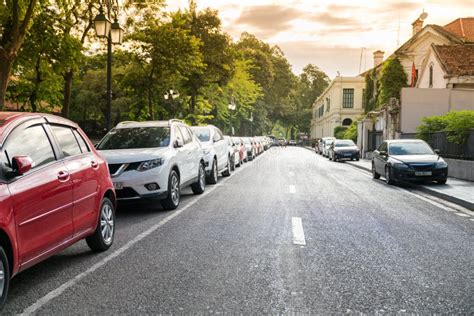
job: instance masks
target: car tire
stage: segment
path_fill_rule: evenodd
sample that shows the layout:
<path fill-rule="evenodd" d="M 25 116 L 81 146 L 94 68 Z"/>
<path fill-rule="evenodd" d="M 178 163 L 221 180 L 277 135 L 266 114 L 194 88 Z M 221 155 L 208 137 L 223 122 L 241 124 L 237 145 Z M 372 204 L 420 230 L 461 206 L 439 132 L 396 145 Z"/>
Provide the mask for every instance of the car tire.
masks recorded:
<path fill-rule="evenodd" d="M 235 158 L 235 154 L 232 158 L 230 164 L 231 162 L 231 170 L 232 172 L 235 171 L 236 167 Z"/>
<path fill-rule="evenodd" d="M 375 169 L 375 165 L 376 164 L 372 163 L 372 175 L 373 179 L 378 179 L 380 178 L 380 174 L 377 173 Z"/>
<path fill-rule="evenodd" d="M 442 179 L 444 180 L 438 180 L 437 183 L 441 185 L 443 185 L 447 183 L 447 179 Z"/>
<path fill-rule="evenodd" d="M 198 179 L 198 180 L 190 186 L 194 194 L 199 195 L 197 194 L 202 194 L 205 190 L 205 181 L 206 183 L 205 176 L 205 169 L 203 164 L 201 163 L 199 164 Z"/>
<path fill-rule="evenodd" d="M 385 179 L 387 184 L 389 185 L 393 185 L 395 182 L 392 177 L 391 167 L 387 166 L 385 168 Z"/>
<path fill-rule="evenodd" d="M 180 201 L 180 181 L 178 173 L 174 170 L 171 170 L 169 177 L 168 186 L 168 196 L 163 200 L 161 202 L 162 207 L 166 210 L 172 210 L 176 209 L 179 205 Z"/>
<path fill-rule="evenodd" d="M 226 170 L 222 172 L 222 176 L 227 177 L 229 177 L 231 174 L 231 169 L 232 171 L 231 164 L 231 159 L 229 156 L 228 158 Z"/>
<path fill-rule="evenodd" d="M 0 280 L 0 310 L 2 309 L 7 299 L 9 287 L 10 279 L 10 271 L 9 262 L 6 254 L 2 246 L 0 246 L 0 274 L 4 278 Z"/>
<path fill-rule="evenodd" d="M 217 165 L 217 161 L 215 158 L 213 161 L 211 172 L 211 174 L 206 177 L 206 183 L 209 184 L 216 184 L 218 179 Z"/>
<path fill-rule="evenodd" d="M 104 251 L 110 248 L 113 243 L 115 232 L 115 210 L 114 205 L 108 197 L 104 197 L 101 203 L 96 229 L 93 235 L 86 238 L 86 242 L 90 249 L 94 251 Z"/>

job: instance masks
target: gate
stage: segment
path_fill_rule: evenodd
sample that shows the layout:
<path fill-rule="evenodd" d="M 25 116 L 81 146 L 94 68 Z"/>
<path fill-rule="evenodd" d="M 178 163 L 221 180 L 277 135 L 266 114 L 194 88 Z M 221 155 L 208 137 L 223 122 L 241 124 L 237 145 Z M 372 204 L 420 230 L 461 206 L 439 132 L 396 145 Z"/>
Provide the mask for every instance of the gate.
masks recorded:
<path fill-rule="evenodd" d="M 378 148 L 383 141 L 383 132 L 381 131 L 369 131 L 368 134 L 368 151 L 372 151 Z"/>

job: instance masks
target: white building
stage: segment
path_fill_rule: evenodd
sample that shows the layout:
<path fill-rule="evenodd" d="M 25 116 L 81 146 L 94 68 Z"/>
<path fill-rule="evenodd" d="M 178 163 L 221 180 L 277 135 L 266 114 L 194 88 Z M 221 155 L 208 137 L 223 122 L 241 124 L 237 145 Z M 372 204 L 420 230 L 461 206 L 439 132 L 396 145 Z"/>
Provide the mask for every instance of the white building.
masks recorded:
<path fill-rule="evenodd" d="M 352 122 L 364 112 L 363 107 L 363 95 L 365 87 L 365 78 L 360 76 L 356 77 L 347 77 L 337 76 L 330 84 L 327 88 L 318 98 L 314 103 L 312 109 L 311 138 L 315 139 L 330 136 L 334 136 L 334 128 L 338 126 L 350 126 Z"/>

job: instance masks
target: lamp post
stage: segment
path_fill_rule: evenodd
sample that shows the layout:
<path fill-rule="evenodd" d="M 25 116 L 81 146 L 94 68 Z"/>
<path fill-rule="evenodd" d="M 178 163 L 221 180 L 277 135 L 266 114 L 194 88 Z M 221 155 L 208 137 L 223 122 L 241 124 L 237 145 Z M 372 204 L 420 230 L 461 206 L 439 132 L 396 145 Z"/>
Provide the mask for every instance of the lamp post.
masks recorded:
<path fill-rule="evenodd" d="M 112 126 L 112 44 L 121 44 L 123 40 L 123 35 L 124 31 L 118 21 L 118 0 L 100 0 L 99 14 L 94 19 L 94 27 L 99 38 L 107 38 L 107 83 L 106 100 L 107 104 L 106 119 L 106 124 L 107 130 L 110 130 Z M 112 24 L 111 19 L 113 13 L 114 21 Z M 104 8 L 105 7 L 106 11 L 104 14 Z"/>
<path fill-rule="evenodd" d="M 180 96 L 178 91 L 171 89 L 167 91 L 166 91 L 164 95 L 164 99 L 166 100 L 170 100 L 171 101 L 171 105 L 173 108 L 174 104 L 174 100 L 178 98 Z M 154 114 L 152 109 L 150 109 L 151 113 L 152 120 L 154 120 Z"/>
<path fill-rule="evenodd" d="M 236 105 L 234 99 L 234 98 L 232 95 L 231 101 L 228 105 L 228 109 L 233 112 L 234 111 L 236 110 Z M 235 134 L 234 131 L 234 129 L 232 123 L 232 114 L 230 114 L 229 117 L 230 132 L 233 136 Z"/>

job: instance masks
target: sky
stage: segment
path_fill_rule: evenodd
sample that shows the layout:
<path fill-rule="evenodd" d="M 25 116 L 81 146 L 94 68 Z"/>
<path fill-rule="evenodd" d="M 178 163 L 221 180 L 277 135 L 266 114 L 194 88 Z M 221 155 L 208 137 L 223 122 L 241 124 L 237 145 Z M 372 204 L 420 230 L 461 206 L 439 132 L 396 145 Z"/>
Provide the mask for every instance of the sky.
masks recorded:
<path fill-rule="evenodd" d="M 399 1 L 383 0 L 217 0 L 196 0 L 199 9 L 210 8 L 217 9 L 222 20 L 224 30 L 237 40 L 242 32 L 248 32 L 269 43 L 277 45 L 281 48 L 292 65 L 294 72 L 298 75 L 307 63 L 315 64 L 333 78 L 338 72 L 344 76 L 353 76 L 373 66 L 373 52 L 380 49 L 385 52 L 385 57 L 389 56 L 397 47 L 409 39 L 412 33 L 411 23 L 424 11 L 429 14 L 424 23 L 445 25 L 459 17 L 474 17 L 474 0 L 403 0 Z M 173 11 L 188 6 L 188 0 L 167 0 L 167 10 Z"/>

